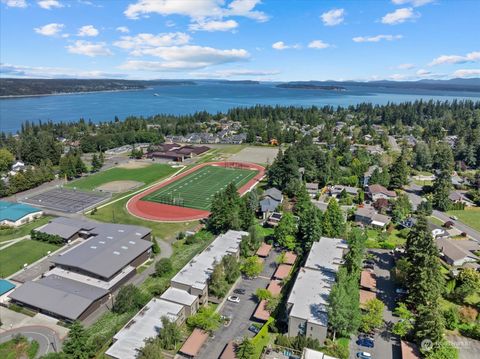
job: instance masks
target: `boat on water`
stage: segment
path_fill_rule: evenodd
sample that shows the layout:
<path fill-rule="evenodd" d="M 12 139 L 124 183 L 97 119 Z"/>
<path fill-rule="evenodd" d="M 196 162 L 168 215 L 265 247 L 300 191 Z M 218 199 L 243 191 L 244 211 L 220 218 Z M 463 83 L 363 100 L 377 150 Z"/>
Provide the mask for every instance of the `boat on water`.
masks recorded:
<path fill-rule="evenodd" d="M 160 96 L 160 94 L 156 93 L 154 93 L 153 96 Z"/>

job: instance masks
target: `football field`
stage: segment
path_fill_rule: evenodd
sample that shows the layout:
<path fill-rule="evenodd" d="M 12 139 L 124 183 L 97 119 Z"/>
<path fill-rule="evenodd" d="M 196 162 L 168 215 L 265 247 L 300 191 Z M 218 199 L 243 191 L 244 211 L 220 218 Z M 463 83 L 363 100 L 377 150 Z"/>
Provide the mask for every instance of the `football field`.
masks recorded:
<path fill-rule="evenodd" d="M 217 166 L 204 166 L 193 172 L 145 196 L 140 200 L 180 206 L 204 210 L 209 210 L 213 198 L 216 193 L 225 189 L 229 183 L 234 183 L 238 189 L 250 181 L 258 172 L 254 170 L 246 169 Z"/>

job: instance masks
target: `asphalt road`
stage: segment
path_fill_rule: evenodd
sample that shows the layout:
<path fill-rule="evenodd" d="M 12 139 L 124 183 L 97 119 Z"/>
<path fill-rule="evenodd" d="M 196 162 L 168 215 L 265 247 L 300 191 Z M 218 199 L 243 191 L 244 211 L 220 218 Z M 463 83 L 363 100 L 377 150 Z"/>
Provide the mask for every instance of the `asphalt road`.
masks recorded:
<path fill-rule="evenodd" d="M 480 233 L 474 229 L 457 220 L 453 220 L 444 212 L 439 211 L 435 209 L 432 214 L 435 217 L 445 222 L 450 221 L 454 222 L 454 227 L 458 229 L 459 231 L 464 232 L 469 236 L 480 243 Z M 421 193 L 422 187 L 413 183 L 411 183 L 409 187 L 406 191 L 409 198 L 412 203 L 414 208 L 416 208 L 418 204 L 422 201 Z"/>
<path fill-rule="evenodd" d="M 219 357 L 227 343 L 232 340 L 236 340 L 240 341 L 246 336 L 253 337 L 254 333 L 249 331 L 248 328 L 253 322 L 251 318 L 258 304 L 255 298 L 254 294 L 257 288 L 266 288 L 276 268 L 275 258 L 279 253 L 272 250 L 268 258 L 265 260 L 264 269 L 261 275 L 254 279 L 241 279 L 236 288 L 240 288 L 245 289 L 245 294 L 239 295 L 240 299 L 240 303 L 232 303 L 227 301 L 221 309 L 220 314 L 232 317 L 229 327 L 222 327 L 213 334 L 203 348 L 196 359 L 215 359 Z"/>
<path fill-rule="evenodd" d="M 52 352 L 56 352 L 60 349 L 61 343 L 56 332 L 46 327 L 38 326 L 27 326 L 29 327 L 24 327 L 7 331 L 0 334 L 0 343 L 2 343 L 11 340 L 16 335 L 20 334 L 26 337 L 39 343 L 39 349 L 36 357 L 40 357 L 44 355 Z"/>
<path fill-rule="evenodd" d="M 399 338 L 394 335 L 390 332 L 391 323 L 397 321 L 392 312 L 396 307 L 395 296 L 396 285 L 393 278 L 390 275 L 390 271 L 394 266 L 394 262 L 393 257 L 389 254 L 387 250 L 370 250 L 369 253 L 373 254 L 375 263 L 374 272 L 377 278 L 377 298 L 385 304 L 384 318 L 385 324 L 374 336 L 375 344 L 374 348 L 367 348 L 356 345 L 356 337 L 351 340 L 350 345 L 350 357 L 355 358 L 356 353 L 360 351 L 370 352 L 373 358 L 392 359 L 402 359 Z"/>

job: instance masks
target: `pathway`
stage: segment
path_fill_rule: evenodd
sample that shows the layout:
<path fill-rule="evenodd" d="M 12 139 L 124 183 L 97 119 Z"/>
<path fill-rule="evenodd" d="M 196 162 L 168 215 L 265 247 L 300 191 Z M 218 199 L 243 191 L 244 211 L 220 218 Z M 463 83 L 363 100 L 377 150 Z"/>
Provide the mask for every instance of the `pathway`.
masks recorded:
<path fill-rule="evenodd" d="M 37 341 L 39 344 L 39 348 L 36 357 L 40 357 L 52 352 L 58 352 L 61 346 L 61 342 L 59 337 L 57 333 L 53 330 L 44 326 L 26 326 L 20 328 L 9 330 L 0 334 L 0 343 L 6 342 L 12 339 L 19 334 L 33 340 Z"/>
<path fill-rule="evenodd" d="M 0 247 L 0 251 L 9 247 L 25 239 L 30 239 L 30 235 L 27 235 L 25 236 L 9 240 L 2 242 L 1 243 Z"/>

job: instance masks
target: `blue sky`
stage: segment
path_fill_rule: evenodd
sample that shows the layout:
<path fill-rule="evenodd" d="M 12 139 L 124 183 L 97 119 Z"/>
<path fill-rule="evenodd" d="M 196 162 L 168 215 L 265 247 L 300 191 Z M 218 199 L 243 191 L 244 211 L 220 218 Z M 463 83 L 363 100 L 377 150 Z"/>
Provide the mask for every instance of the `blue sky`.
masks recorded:
<path fill-rule="evenodd" d="M 56 77 L 153 79 L 166 78 L 208 78 L 278 80 L 374 80 L 381 79 L 402 80 L 480 77 L 480 0 L 377 0 L 373 1 L 279 0 L 0 0 L 0 74 L 4 77 Z"/>

